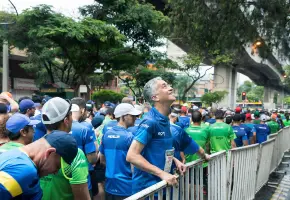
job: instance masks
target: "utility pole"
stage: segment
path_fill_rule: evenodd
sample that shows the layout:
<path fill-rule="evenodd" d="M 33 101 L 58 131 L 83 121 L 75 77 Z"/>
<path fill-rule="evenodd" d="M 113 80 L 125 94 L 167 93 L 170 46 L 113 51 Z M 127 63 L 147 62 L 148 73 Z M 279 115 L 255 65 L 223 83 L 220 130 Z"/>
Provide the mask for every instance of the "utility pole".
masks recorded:
<path fill-rule="evenodd" d="M 5 40 L 3 42 L 3 63 L 2 80 L 2 92 L 8 91 L 9 73 L 9 53 L 8 42 L 9 41 Z"/>

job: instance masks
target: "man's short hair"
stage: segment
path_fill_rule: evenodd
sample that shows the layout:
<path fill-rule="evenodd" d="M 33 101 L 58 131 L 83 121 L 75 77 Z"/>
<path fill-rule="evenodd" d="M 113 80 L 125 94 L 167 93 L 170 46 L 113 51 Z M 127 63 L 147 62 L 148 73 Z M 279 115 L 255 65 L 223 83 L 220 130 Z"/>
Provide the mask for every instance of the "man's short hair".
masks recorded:
<path fill-rule="evenodd" d="M 128 97 L 124 97 L 121 102 L 122 103 L 128 103 L 133 105 L 133 103 L 132 99 L 131 99 Z"/>
<path fill-rule="evenodd" d="M 8 136 L 11 141 L 14 141 L 19 139 L 21 135 L 20 131 L 16 133 L 13 133 L 7 130 L 7 132 Z M 23 128 L 27 133 L 29 131 L 29 127 L 31 126 L 26 126 Z"/>
<path fill-rule="evenodd" d="M 242 119 L 240 114 L 235 114 L 233 117 L 233 121 L 236 122 L 240 122 Z"/>
<path fill-rule="evenodd" d="M 218 119 L 223 119 L 224 117 L 224 111 L 223 111 L 220 109 L 216 111 L 215 114 L 215 118 Z"/>
<path fill-rule="evenodd" d="M 202 114 L 198 111 L 193 111 L 192 114 L 192 121 L 196 123 L 197 121 L 197 123 L 201 122 L 202 116 Z"/>
<path fill-rule="evenodd" d="M 83 98 L 79 97 L 74 97 L 76 98 L 71 99 L 71 103 L 73 104 L 77 104 L 81 109 L 86 108 L 86 102 Z"/>
<path fill-rule="evenodd" d="M 155 103 L 154 102 L 152 99 L 152 96 L 154 96 L 157 88 L 157 82 L 163 79 L 161 77 L 157 77 L 155 78 L 154 78 L 150 80 L 145 84 L 144 88 L 143 93 L 145 100 L 146 100 L 151 104 Z"/>

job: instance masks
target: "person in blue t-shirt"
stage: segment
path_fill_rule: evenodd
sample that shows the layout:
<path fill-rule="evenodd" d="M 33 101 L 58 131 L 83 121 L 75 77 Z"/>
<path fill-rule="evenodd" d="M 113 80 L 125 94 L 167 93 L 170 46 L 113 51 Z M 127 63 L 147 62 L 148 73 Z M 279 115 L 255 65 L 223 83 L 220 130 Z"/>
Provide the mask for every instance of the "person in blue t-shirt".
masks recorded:
<path fill-rule="evenodd" d="M 135 109 L 133 105 L 126 103 L 120 103 L 115 109 L 114 114 L 118 122 L 117 126 L 113 127 L 104 134 L 102 138 L 102 142 L 100 148 L 100 159 L 102 164 L 106 165 L 106 180 L 105 184 L 106 198 L 108 200 L 122 200 L 132 195 L 132 174 L 131 167 L 130 163 L 126 161 L 126 156 L 133 139 L 132 133 L 128 132 L 127 128 L 134 126 L 135 118 L 142 113 L 136 109 Z"/>
<path fill-rule="evenodd" d="M 39 178 L 57 172 L 61 166 L 60 158 L 62 157 L 66 163 L 71 164 L 77 153 L 77 147 L 76 142 L 72 136 L 62 131 L 49 134 L 42 138 L 28 145 L 2 153 L 0 156 L 0 196 L 1 200 L 18 199 L 27 199 L 40 200 L 42 197 L 42 191 L 39 182 Z"/>
<path fill-rule="evenodd" d="M 248 145 L 253 144 L 254 144 L 253 137 L 253 126 L 251 129 L 246 123 L 245 125 L 246 119 L 246 114 L 242 113 L 241 116 L 241 121 L 240 128 L 246 132 L 247 133 L 248 141 Z"/>
<path fill-rule="evenodd" d="M 185 173 L 186 167 L 184 164 L 174 157 L 173 138 L 170 129 L 170 123 L 168 117 L 171 105 L 175 100 L 173 89 L 163 80 L 159 77 L 152 79 L 144 85 L 144 95 L 145 99 L 155 105 L 146 116 L 139 126 L 127 155 L 127 161 L 131 163 L 135 166 L 133 176 L 133 181 L 134 183 L 132 187 L 134 193 L 138 192 L 162 180 L 166 180 L 169 185 L 177 185 L 177 176 L 170 174 L 172 162 L 174 162 L 181 174 Z"/>
<path fill-rule="evenodd" d="M 260 124 L 256 124 L 255 123 L 254 128 L 256 132 L 254 132 L 254 136 L 256 136 L 256 143 L 262 144 L 260 143 L 267 141 L 268 137 L 268 134 L 269 136 L 271 132 L 269 126 L 265 123 L 267 120 L 267 116 L 263 114 L 260 117 Z"/>
<path fill-rule="evenodd" d="M 199 146 L 185 131 L 185 130 L 180 127 L 174 123 L 178 120 L 177 119 L 178 115 L 176 113 L 172 113 L 169 115 L 170 123 L 170 128 L 172 135 L 174 139 L 173 145 L 175 149 L 175 157 L 184 163 L 186 162 L 184 154 L 193 154 L 198 153 L 200 157 L 205 159 L 208 160 L 209 156 L 205 153 L 204 149 Z"/>
<path fill-rule="evenodd" d="M 72 136 L 76 139 L 78 147 L 79 148 L 83 151 L 86 156 L 88 160 L 89 164 L 93 165 L 97 163 L 97 158 L 96 147 L 94 141 L 94 132 L 89 131 L 88 128 L 80 123 L 79 120 L 83 119 L 82 116 L 82 111 L 78 105 L 76 104 L 72 104 L 72 109 L 71 107 L 73 121 L 71 131 Z M 91 192 L 92 188 L 92 187 L 90 175 L 88 177 L 88 188 Z M 76 100 L 72 99 L 72 103 L 80 103 Z M 84 108 L 85 106 L 85 100 L 84 102 Z M 92 167 L 91 165 L 91 170 L 93 170 Z"/>
<path fill-rule="evenodd" d="M 178 122 L 182 124 L 182 128 L 184 128 L 185 129 L 189 127 L 191 119 L 188 115 L 187 117 L 187 108 L 184 106 L 181 107 L 180 116 L 178 118 Z"/>
<path fill-rule="evenodd" d="M 244 127 L 241 126 L 241 115 L 239 114 L 235 114 L 233 117 L 233 123 L 232 127 L 235 134 L 236 134 L 236 138 L 234 140 L 236 144 L 237 147 L 247 146 L 248 144 L 248 139 L 247 134 Z"/>

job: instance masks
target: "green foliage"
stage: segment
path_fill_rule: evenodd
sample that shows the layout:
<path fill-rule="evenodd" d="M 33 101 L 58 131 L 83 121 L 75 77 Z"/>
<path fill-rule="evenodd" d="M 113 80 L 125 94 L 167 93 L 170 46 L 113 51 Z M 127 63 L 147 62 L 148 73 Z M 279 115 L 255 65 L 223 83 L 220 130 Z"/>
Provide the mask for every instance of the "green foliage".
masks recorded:
<path fill-rule="evenodd" d="M 173 87 L 176 92 L 177 90 L 178 98 L 176 99 L 180 100 L 185 101 L 185 99 L 182 99 L 184 93 L 184 89 L 189 87 L 192 81 L 192 79 L 188 76 L 184 75 L 186 76 L 177 76 L 175 81 L 175 85 L 174 83 Z M 196 89 L 193 85 L 193 87 L 191 87 L 189 91 L 186 93 L 193 93 L 197 90 Z"/>
<path fill-rule="evenodd" d="M 290 29 L 289 12 L 290 2 L 287 0 L 258 0 L 254 1 L 236 0 L 219 1 L 211 0 L 204 1 L 200 0 L 185 1 L 183 0 L 169 0 L 170 16 L 172 20 L 173 28 L 173 38 L 183 38 L 181 43 L 185 44 L 195 52 L 202 52 L 207 58 L 210 51 L 214 51 L 219 50 L 222 54 L 235 51 L 241 49 L 242 45 L 246 45 L 260 39 L 266 44 L 261 47 L 271 49 L 276 48 L 283 55 L 289 56 L 290 52 L 290 46 L 289 33 Z M 263 54 L 266 56 L 267 49 Z"/>
<path fill-rule="evenodd" d="M 96 92 L 92 94 L 92 99 L 98 103 L 99 104 L 104 103 L 102 102 L 109 101 L 115 103 L 121 102 L 122 98 L 124 98 L 126 95 L 109 90 L 102 90 L 97 92 Z"/>
<path fill-rule="evenodd" d="M 288 96 L 289 97 L 285 97 L 283 101 L 285 104 L 290 105 L 290 97 Z"/>
<path fill-rule="evenodd" d="M 238 87 L 237 92 L 238 101 L 240 102 L 242 98 L 242 92 L 246 92 L 246 97 L 249 102 L 256 102 L 263 101 L 264 91 L 264 87 L 262 86 L 258 86 L 253 83 L 250 81 L 245 81 L 242 85 Z"/>
<path fill-rule="evenodd" d="M 201 101 L 207 105 L 210 106 L 214 103 L 217 104 L 221 101 L 222 101 L 224 97 L 225 97 L 228 92 L 226 91 L 214 91 L 216 92 L 208 93 L 204 94 L 201 98 Z"/>

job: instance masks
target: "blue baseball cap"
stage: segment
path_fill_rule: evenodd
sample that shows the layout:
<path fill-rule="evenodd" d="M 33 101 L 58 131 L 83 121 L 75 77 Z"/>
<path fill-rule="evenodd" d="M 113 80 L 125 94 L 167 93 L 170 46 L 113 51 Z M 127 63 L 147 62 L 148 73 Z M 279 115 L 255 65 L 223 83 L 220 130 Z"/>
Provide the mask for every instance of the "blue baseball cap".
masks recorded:
<path fill-rule="evenodd" d="M 24 112 L 28 109 L 35 108 L 36 106 L 34 102 L 30 99 L 25 99 L 21 101 L 19 105 L 19 108 L 21 112 Z"/>
<path fill-rule="evenodd" d="M 45 135 L 44 138 L 52 147 L 56 149 L 56 153 L 61 156 L 66 163 L 70 165 L 73 161 L 77 154 L 78 150 L 77 142 L 76 141 L 72 135 L 62 131 L 57 131 L 57 130 Z"/>
<path fill-rule="evenodd" d="M 15 134 L 17 133 L 26 126 L 32 126 L 37 124 L 40 123 L 40 120 L 33 120 L 29 119 L 26 115 L 18 113 L 16 113 L 10 117 L 6 123 L 6 129 L 10 132 L 14 133 Z"/>

